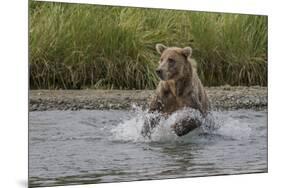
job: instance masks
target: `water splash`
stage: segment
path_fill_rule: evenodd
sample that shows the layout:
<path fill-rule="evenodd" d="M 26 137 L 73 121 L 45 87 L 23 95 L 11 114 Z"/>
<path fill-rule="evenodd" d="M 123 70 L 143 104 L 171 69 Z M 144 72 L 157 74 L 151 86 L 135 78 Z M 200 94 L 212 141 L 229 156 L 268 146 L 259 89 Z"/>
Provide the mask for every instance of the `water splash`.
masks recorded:
<path fill-rule="evenodd" d="M 222 136 L 225 138 L 233 139 L 238 140 L 246 139 L 250 136 L 252 131 L 248 122 L 242 119 L 238 119 L 231 116 L 231 111 L 227 112 L 222 112 L 218 111 L 213 113 L 216 120 L 215 119 L 216 124 L 219 124 L 219 128 L 213 133 Z"/>
<path fill-rule="evenodd" d="M 125 120 L 116 127 L 111 130 L 112 135 L 114 140 L 126 141 L 141 142 L 193 142 L 194 140 L 198 141 L 202 137 L 206 138 L 206 134 L 209 139 L 216 136 L 221 138 L 232 139 L 241 139 L 248 138 L 251 132 L 251 129 L 248 124 L 232 117 L 230 112 L 226 113 L 225 112 L 215 111 L 208 114 L 207 117 L 203 118 L 200 113 L 196 110 L 190 108 L 186 108 L 175 112 L 167 118 L 161 118 L 158 126 L 156 126 L 152 133 L 150 138 L 143 137 L 141 133 L 142 128 L 144 124 L 145 119 L 149 117 L 157 116 L 160 114 L 154 113 L 148 113 L 147 109 L 143 110 L 140 106 L 133 105 L 131 112 L 134 116 L 129 119 Z M 171 127 L 174 123 L 181 119 L 186 117 L 186 114 L 192 118 L 198 119 L 203 123 L 200 127 L 192 131 L 185 136 L 179 137 L 176 135 Z"/>

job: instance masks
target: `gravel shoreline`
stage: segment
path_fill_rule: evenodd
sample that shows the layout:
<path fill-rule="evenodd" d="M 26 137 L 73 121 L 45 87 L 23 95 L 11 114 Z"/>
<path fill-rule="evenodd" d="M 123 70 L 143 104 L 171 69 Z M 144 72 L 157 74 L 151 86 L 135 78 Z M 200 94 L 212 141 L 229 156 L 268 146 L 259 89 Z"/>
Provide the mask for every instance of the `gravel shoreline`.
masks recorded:
<path fill-rule="evenodd" d="M 29 111 L 63 110 L 79 110 L 83 109 L 94 110 L 118 109 L 127 110 L 131 108 L 133 104 L 146 108 L 148 104 L 148 100 L 153 96 L 155 90 L 99 90 L 88 89 L 84 90 L 29 90 Z M 205 87 L 213 109 L 219 110 L 242 109 L 249 109 L 262 110 L 267 109 L 267 87 L 254 86 L 248 87 L 239 87 L 222 86 L 218 87 Z"/>

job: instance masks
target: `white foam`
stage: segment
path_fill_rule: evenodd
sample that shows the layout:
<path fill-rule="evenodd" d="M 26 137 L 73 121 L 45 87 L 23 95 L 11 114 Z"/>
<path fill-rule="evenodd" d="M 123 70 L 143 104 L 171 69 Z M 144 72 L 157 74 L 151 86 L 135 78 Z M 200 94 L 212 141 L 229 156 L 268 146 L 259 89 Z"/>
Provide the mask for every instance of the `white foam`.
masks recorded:
<path fill-rule="evenodd" d="M 215 133 L 223 136 L 232 138 L 233 139 L 244 139 L 249 137 L 251 133 L 251 129 L 248 122 L 247 121 L 243 121 L 240 119 L 236 119 L 230 116 L 230 113 L 224 114 L 223 114 L 220 112 L 216 112 L 215 116 L 218 117 L 220 117 L 220 119 L 217 119 L 215 123 L 220 124 L 220 128 L 215 131 Z"/>
<path fill-rule="evenodd" d="M 136 115 L 132 119 L 125 120 L 112 130 L 111 131 L 114 140 L 126 141 L 141 142 L 149 142 L 153 141 L 160 142 L 167 142 L 180 141 L 189 142 L 194 140 L 198 138 L 201 133 L 220 135 L 224 137 L 229 137 L 233 139 L 241 139 L 248 138 L 252 129 L 245 122 L 243 123 L 240 119 L 235 119 L 228 114 L 230 113 L 216 112 L 210 113 L 206 118 L 202 118 L 199 112 L 193 109 L 188 108 L 178 111 L 174 113 L 167 119 L 162 118 L 159 124 L 153 131 L 150 139 L 142 136 L 141 132 L 145 119 L 149 116 L 158 115 L 156 114 L 151 114 L 146 110 L 141 110 L 141 108 L 133 105 L 133 110 Z M 174 133 L 171 127 L 176 121 L 182 118 L 186 117 L 186 114 L 191 117 L 200 119 L 202 122 L 202 126 L 192 131 L 185 136 L 179 137 Z"/>
<path fill-rule="evenodd" d="M 118 126 L 111 130 L 113 137 L 117 140 L 139 142 L 137 141 L 145 142 L 158 141 L 162 142 L 169 141 L 178 141 L 179 137 L 175 135 L 175 134 L 171 128 L 171 127 L 175 122 L 181 118 L 186 117 L 187 113 L 194 116 L 199 117 L 200 115 L 198 112 L 191 109 L 185 109 L 174 113 L 167 119 L 161 118 L 159 125 L 153 130 L 152 134 L 150 139 L 146 138 L 144 138 L 141 134 L 141 132 L 145 119 L 146 118 L 150 116 L 156 116 L 159 114 L 152 114 L 147 112 L 147 110 L 141 110 L 141 108 L 136 106 L 133 106 L 133 110 L 136 115 L 136 116 L 128 120 L 124 120 L 122 123 L 118 124 Z"/>

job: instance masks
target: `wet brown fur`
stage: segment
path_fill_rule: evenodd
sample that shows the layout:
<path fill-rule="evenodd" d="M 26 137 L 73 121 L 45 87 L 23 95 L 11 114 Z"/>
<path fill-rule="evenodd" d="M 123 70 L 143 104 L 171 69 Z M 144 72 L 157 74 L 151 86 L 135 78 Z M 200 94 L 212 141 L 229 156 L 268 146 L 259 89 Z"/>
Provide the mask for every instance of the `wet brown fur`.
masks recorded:
<path fill-rule="evenodd" d="M 189 47 L 184 48 L 170 47 L 166 47 L 159 43 L 156 47 L 157 50 L 161 55 L 158 68 L 156 69 L 161 69 L 163 72 L 163 78 L 159 83 L 156 90 L 156 94 L 152 100 L 149 109 L 151 112 L 156 111 L 161 112 L 168 115 L 182 108 L 187 107 L 197 109 L 204 115 L 208 112 L 209 108 L 209 103 L 207 95 L 201 82 L 197 74 L 196 65 L 195 60 L 190 58 L 191 57 L 192 49 Z M 169 59 L 175 59 L 174 66 L 168 66 Z"/>

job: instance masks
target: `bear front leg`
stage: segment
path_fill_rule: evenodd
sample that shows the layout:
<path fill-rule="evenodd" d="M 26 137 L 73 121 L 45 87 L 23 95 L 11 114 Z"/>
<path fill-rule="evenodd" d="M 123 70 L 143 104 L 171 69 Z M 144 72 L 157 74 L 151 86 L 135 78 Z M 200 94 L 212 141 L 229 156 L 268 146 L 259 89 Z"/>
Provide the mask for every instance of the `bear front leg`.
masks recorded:
<path fill-rule="evenodd" d="M 151 138 L 151 135 L 153 130 L 159 123 L 161 118 L 160 114 L 154 113 L 155 112 L 161 112 L 162 108 L 162 103 L 159 96 L 157 95 L 155 95 L 152 100 L 149 107 L 149 113 L 151 113 L 154 115 L 150 116 L 146 116 L 145 119 L 144 124 L 141 131 L 142 136 L 145 137 Z"/>
<path fill-rule="evenodd" d="M 141 133 L 143 137 L 148 137 L 150 139 L 154 128 L 159 124 L 161 118 L 159 114 L 156 115 L 156 114 L 151 117 L 145 117 L 145 119 L 144 124 L 142 128 Z"/>
<path fill-rule="evenodd" d="M 173 125 L 172 124 L 172 128 L 177 136 L 183 136 L 187 134 L 193 130 L 197 128 L 201 125 L 201 121 L 198 119 L 187 117 L 189 118 L 186 118 L 177 122 Z"/>
<path fill-rule="evenodd" d="M 205 117 L 207 113 L 205 109 L 203 107 L 201 103 L 198 98 L 198 95 L 195 95 L 195 93 L 192 93 L 191 96 L 192 101 L 193 105 L 193 108 L 198 109 L 203 116 Z"/>

